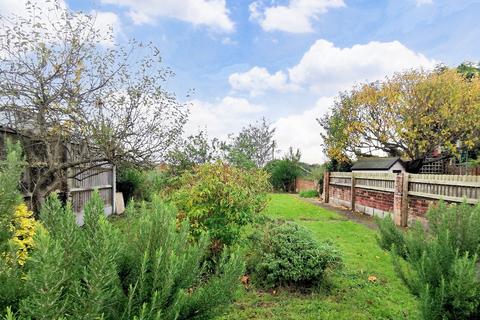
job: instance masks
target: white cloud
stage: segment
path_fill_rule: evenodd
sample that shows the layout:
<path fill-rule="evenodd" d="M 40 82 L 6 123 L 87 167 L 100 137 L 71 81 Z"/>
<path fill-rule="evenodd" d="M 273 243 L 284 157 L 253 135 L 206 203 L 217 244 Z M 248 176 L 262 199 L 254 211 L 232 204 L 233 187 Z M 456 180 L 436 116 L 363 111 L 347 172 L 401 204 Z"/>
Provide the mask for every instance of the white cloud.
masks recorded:
<path fill-rule="evenodd" d="M 112 35 L 112 38 L 108 38 L 102 43 L 105 45 L 112 45 L 115 43 L 116 39 L 122 32 L 121 22 L 119 17 L 115 13 L 111 12 L 92 11 L 89 13 L 95 17 L 95 24 L 96 28 L 100 31 L 100 33 L 105 35 L 110 34 Z"/>
<path fill-rule="evenodd" d="M 243 127 L 262 117 L 260 115 L 265 109 L 263 105 L 253 104 L 246 99 L 228 96 L 222 99 L 213 103 L 206 102 L 198 100 L 194 100 L 190 101 L 190 113 L 189 120 L 184 128 L 187 135 L 197 132 L 199 130 L 207 129 L 209 136 L 225 139 L 229 133 L 233 133 L 237 132 Z"/>
<path fill-rule="evenodd" d="M 426 5 L 430 4 L 433 4 L 433 0 L 416 0 L 417 7 L 418 6 Z"/>
<path fill-rule="evenodd" d="M 190 101 L 190 116 L 185 128 L 185 134 L 187 135 L 195 133 L 199 130 L 207 130 L 209 136 L 223 139 L 227 138 L 229 133 L 235 133 L 240 132 L 241 128 L 260 119 L 266 110 L 263 105 L 253 104 L 246 99 L 228 96 L 213 103 L 197 100 Z M 272 127 L 276 128 L 275 138 L 278 145 L 278 149 L 281 153 L 287 152 L 289 147 L 300 148 L 302 155 L 302 161 L 313 163 L 319 163 L 324 161 L 325 157 L 321 146 L 320 127 L 316 119 L 325 114 L 332 105 L 334 100 L 334 97 L 322 97 L 316 102 L 315 106 L 299 114 L 294 114 L 280 118 L 273 122 Z"/>
<path fill-rule="evenodd" d="M 53 8 L 53 4 L 52 1 L 46 0 L 38 0 L 34 1 L 24 0 L 0 0 L 0 15 L 8 15 L 12 14 L 22 16 L 27 16 L 28 12 L 27 7 L 27 3 L 32 4 L 39 8 L 45 9 L 49 8 Z M 57 0 L 59 7 L 64 9 L 68 7 L 64 0 Z"/>
<path fill-rule="evenodd" d="M 54 8 L 55 2 L 47 0 L 38 0 L 34 1 L 24 0 L 0 0 L 0 14 L 6 16 L 11 15 L 15 15 L 28 18 L 29 14 L 26 4 L 30 2 L 42 10 L 41 20 L 51 32 L 57 32 L 57 29 L 61 28 L 60 22 L 60 18 Z M 105 40 L 102 41 L 102 45 L 109 46 L 114 44 L 118 35 L 120 35 L 122 31 L 120 19 L 114 12 L 97 11 L 93 10 L 88 13 L 95 17 L 95 26 L 99 31 L 101 35 L 105 36 Z M 61 9 L 68 9 L 67 3 L 63 0 L 57 0 L 56 2 Z M 83 14 L 79 14 L 78 17 L 80 21 L 85 17 Z"/>
<path fill-rule="evenodd" d="M 414 52 L 397 41 L 389 42 L 370 42 L 366 44 L 358 44 L 348 48 L 338 48 L 332 43 L 325 40 L 318 40 L 304 55 L 298 64 L 289 70 L 289 76 L 292 83 L 307 85 L 317 93 L 331 95 L 340 90 L 345 90 L 358 82 L 379 80 L 394 73 L 408 69 L 421 67 L 426 68 L 432 68 L 437 62 L 427 58 L 422 54 Z"/>
<path fill-rule="evenodd" d="M 295 88 L 295 90 L 310 89 L 311 94 L 319 98 L 315 106 L 304 111 L 277 119 L 273 124 L 277 128 L 276 137 L 280 150 L 287 151 L 289 146 L 302 149 L 302 160 L 311 163 L 325 161 L 325 156 L 322 150 L 320 133 L 321 129 L 316 119 L 326 113 L 333 103 L 335 95 L 340 91 L 348 89 L 359 82 L 380 80 L 397 72 L 413 68 L 432 68 L 437 62 L 413 51 L 397 41 L 387 42 L 372 42 L 365 44 L 358 44 L 351 47 L 343 48 L 337 47 L 332 43 L 325 40 L 317 40 L 303 56 L 297 64 L 288 69 L 278 71 L 272 74 L 262 67 L 255 67 L 244 73 L 234 73 L 229 78 L 230 84 L 235 91 L 246 91 L 253 95 L 271 91 L 285 92 L 287 88 Z"/>
<path fill-rule="evenodd" d="M 232 39 L 229 37 L 224 37 L 221 42 L 223 43 L 221 44 L 228 45 L 238 45 L 238 42 L 237 41 Z"/>
<path fill-rule="evenodd" d="M 159 17 L 167 17 L 177 19 L 197 25 L 204 25 L 220 31 L 230 32 L 234 30 L 234 23 L 230 20 L 229 15 L 225 0 L 164 0 L 160 1 L 156 0 L 101 0 L 102 3 L 123 6 L 129 8 L 128 14 L 136 24 L 154 24 Z"/>
<path fill-rule="evenodd" d="M 321 128 L 316 119 L 324 115 L 333 104 L 334 97 L 322 97 L 317 102 L 315 106 L 299 114 L 295 114 L 283 117 L 275 121 L 273 125 L 276 129 L 275 137 L 280 151 L 286 152 L 291 145 L 294 149 L 299 148 L 302 154 L 302 161 L 309 163 L 320 163 L 325 161 L 325 156 L 321 146 L 322 140 L 320 136 Z"/>
<path fill-rule="evenodd" d="M 409 69 L 422 67 L 427 69 L 434 67 L 437 62 L 411 50 L 398 41 L 386 42 L 370 42 L 366 44 L 358 44 L 348 48 L 339 48 L 329 41 L 321 39 L 316 41 L 303 56 L 298 64 L 287 70 L 281 70 L 272 75 L 264 68 L 258 66 L 245 73 L 234 73 L 229 78 L 230 84 L 235 91 L 248 91 L 254 96 L 269 90 L 281 92 L 300 90 L 298 88 L 309 88 L 312 92 L 324 96 L 330 96 L 347 89 L 360 82 L 380 80 L 395 73 Z"/>
<path fill-rule="evenodd" d="M 267 7 L 263 6 L 261 1 L 256 1 L 250 4 L 250 19 L 254 21 L 258 21 L 264 31 L 275 31 L 275 30 L 293 33 L 304 33 L 313 32 L 312 20 L 318 19 L 320 15 L 325 13 L 331 8 L 345 7 L 344 0 L 290 0 L 288 5 L 282 5 Z"/>
<path fill-rule="evenodd" d="M 270 74 L 266 68 L 255 67 L 244 73 L 234 73 L 229 76 L 229 82 L 232 88 L 237 91 L 248 91 L 252 96 L 256 96 L 262 94 L 266 91 L 270 90 L 284 92 L 295 91 L 299 89 L 295 84 L 289 83 L 286 73 L 279 71 L 274 74 Z"/>
<path fill-rule="evenodd" d="M 25 2 L 27 1 L 9 0 L 1 0 L 0 3 L 0 13 L 3 15 L 12 13 L 19 14 L 23 12 L 25 12 Z"/>

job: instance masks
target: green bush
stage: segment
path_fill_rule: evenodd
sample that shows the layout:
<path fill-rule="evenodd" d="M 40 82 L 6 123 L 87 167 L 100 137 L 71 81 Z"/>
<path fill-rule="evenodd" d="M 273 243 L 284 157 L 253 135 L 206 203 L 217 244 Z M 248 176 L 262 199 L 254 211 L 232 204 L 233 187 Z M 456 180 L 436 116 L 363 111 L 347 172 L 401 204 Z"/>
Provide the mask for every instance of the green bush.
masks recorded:
<path fill-rule="evenodd" d="M 472 206 L 465 203 L 458 205 L 452 205 L 448 206 L 444 202 L 440 202 L 438 206 L 431 208 L 428 213 L 429 227 L 432 233 L 438 236 L 440 236 L 445 233 L 449 233 L 450 245 L 451 246 L 459 250 L 460 254 L 468 253 L 471 255 L 480 254 L 480 203 L 476 206 Z"/>
<path fill-rule="evenodd" d="M 128 167 L 124 168 L 117 168 L 117 191 L 122 192 L 127 202 L 132 199 L 141 200 L 144 198 L 142 193 L 143 189 L 143 185 L 145 181 L 146 177 L 145 173 L 141 170 L 135 168 Z"/>
<path fill-rule="evenodd" d="M 387 250 L 391 250 L 394 245 L 397 251 L 402 257 L 406 257 L 405 246 L 405 240 L 404 235 L 402 230 L 396 226 L 392 218 L 389 215 L 382 219 L 378 217 L 375 218 L 377 225 L 379 229 L 379 233 L 377 236 L 377 242 L 382 249 Z"/>
<path fill-rule="evenodd" d="M 317 190 L 313 190 L 314 189 L 310 190 L 301 191 L 298 196 L 305 198 L 314 198 L 319 196 L 319 194 Z"/>
<path fill-rule="evenodd" d="M 208 252 L 208 238 L 202 237 L 192 244 L 189 235 L 189 224 L 176 222 L 176 212 L 162 203 L 156 197 L 150 204 L 144 204 L 139 208 L 129 207 L 130 212 L 135 218 L 130 221 L 128 236 L 122 234 L 105 218 L 102 202 L 97 192 L 85 208 L 85 224 L 82 228 L 75 224 L 75 219 L 70 207 L 63 207 L 55 195 L 49 197 L 42 209 L 41 216 L 43 223 L 35 236 L 35 247 L 26 265 L 26 272 L 24 276 L 25 294 L 18 305 L 13 305 L 12 309 L 19 319 L 209 319 L 216 315 L 232 301 L 243 269 L 243 264 L 238 255 L 227 250 L 222 255 L 213 275 L 205 273 L 205 257 Z"/>
<path fill-rule="evenodd" d="M 270 224 L 259 238 L 255 239 L 252 248 L 253 252 L 248 260 L 248 269 L 252 274 L 254 281 L 260 285 L 268 288 L 273 287 L 285 286 L 297 288 L 311 288 L 320 285 L 325 278 L 328 271 L 341 267 L 342 263 L 341 255 L 338 249 L 330 242 L 318 243 L 307 229 L 292 222 L 286 222 L 279 224 Z"/>
<path fill-rule="evenodd" d="M 6 251 L 8 241 L 12 236 L 12 231 L 10 227 L 16 207 L 22 202 L 22 195 L 17 187 L 21 179 L 24 165 L 21 147 L 19 143 L 13 144 L 8 141 L 7 142 L 6 158 L 0 160 L 0 253 Z"/>
<path fill-rule="evenodd" d="M 323 193 L 324 176 L 326 169 L 326 164 L 322 164 L 317 166 L 311 170 L 311 174 L 310 174 L 315 180 L 318 184 L 320 193 Z"/>
<path fill-rule="evenodd" d="M 12 245 L 13 232 L 11 228 L 14 217 L 15 209 L 22 201 L 22 196 L 17 186 L 20 182 L 24 166 L 22 151 L 20 144 L 13 144 L 7 141 L 6 158 L 0 161 L 0 313 L 1 315 L 8 306 L 17 304 L 23 293 L 22 272 L 21 267 L 14 261 L 8 261 L 7 257 L 16 256 L 12 253 L 16 250 Z"/>
<path fill-rule="evenodd" d="M 265 207 L 267 202 L 267 192 L 271 189 L 268 181 L 268 174 L 262 170 L 254 169 L 243 169 L 230 166 L 219 162 L 211 164 L 199 165 L 190 172 L 186 172 L 179 178 L 178 187 L 169 197 L 179 210 L 181 216 L 190 222 L 194 237 L 208 233 L 212 240 L 212 249 L 219 252 L 224 245 L 229 245 L 236 242 L 239 238 L 242 227 L 251 223 Z"/>
<path fill-rule="evenodd" d="M 151 201 L 155 195 L 159 195 L 164 188 L 169 184 L 170 178 L 168 173 L 152 169 L 153 170 L 144 170 L 137 168 L 127 167 L 125 168 L 119 168 L 117 175 L 117 190 L 123 194 L 127 202 L 131 200 L 144 201 Z"/>
<path fill-rule="evenodd" d="M 300 174 L 300 170 L 296 162 L 288 159 L 281 160 L 274 160 L 266 164 L 264 169 L 271 175 L 269 180 L 271 184 L 276 191 L 291 192 L 294 190 L 295 180 Z"/>
<path fill-rule="evenodd" d="M 380 238 L 379 242 L 383 248 L 392 248 L 393 259 L 396 271 L 412 293 L 419 297 L 422 314 L 425 319 L 476 319 L 480 317 L 480 283 L 478 265 L 478 254 L 480 242 L 480 204 L 474 207 L 467 204 L 455 205 L 447 205 L 441 202 L 438 206 L 429 210 L 428 215 L 429 227 L 427 231 L 419 222 L 405 234 L 394 230 L 393 222 L 387 220 L 380 222 Z"/>
<path fill-rule="evenodd" d="M 125 251 L 126 263 L 122 266 L 124 280 L 121 286 L 129 291 L 125 318 L 130 319 L 135 316 L 139 319 L 151 319 L 158 315 L 163 319 L 209 319 L 219 312 L 232 301 L 239 283 L 238 279 L 244 271 L 244 264 L 239 255 L 226 249 L 220 258 L 213 274 L 207 274 L 204 262 L 208 254 L 209 239 L 203 236 L 194 242 L 190 241 L 190 227 L 187 222 L 179 223 L 176 219 L 176 211 L 162 203 L 156 197 L 151 204 L 144 204 L 134 213 L 137 217 L 134 221 Z"/>

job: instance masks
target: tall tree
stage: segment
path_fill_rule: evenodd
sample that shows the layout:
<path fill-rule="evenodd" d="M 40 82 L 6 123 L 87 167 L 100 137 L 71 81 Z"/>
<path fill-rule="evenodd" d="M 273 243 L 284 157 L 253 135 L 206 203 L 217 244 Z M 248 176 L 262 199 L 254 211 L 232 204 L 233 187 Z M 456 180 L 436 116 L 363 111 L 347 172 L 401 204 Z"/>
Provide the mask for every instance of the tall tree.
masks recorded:
<path fill-rule="evenodd" d="M 264 168 L 270 175 L 270 182 L 275 190 L 286 192 L 295 192 L 295 181 L 298 176 L 302 173 L 302 169 L 300 163 L 301 154 L 299 148 L 295 151 L 291 146 L 288 151 L 281 160 L 279 159 L 273 160 L 267 163 Z"/>
<path fill-rule="evenodd" d="M 211 162 L 220 158 L 220 143 L 218 139 L 209 139 L 207 133 L 204 131 L 200 131 L 195 134 L 191 135 L 184 139 L 179 139 L 174 148 L 167 153 L 166 160 L 173 172 L 178 173 L 190 169 L 196 165 L 207 163 Z"/>
<path fill-rule="evenodd" d="M 243 128 L 237 135 L 230 135 L 229 141 L 223 143 L 222 148 L 225 154 L 226 160 L 233 165 L 244 167 L 262 167 L 274 157 L 274 150 L 276 146 L 276 141 L 274 140 L 275 128 L 272 128 L 270 123 L 264 118 L 262 120 Z"/>
<path fill-rule="evenodd" d="M 353 88 L 351 91 L 340 94 L 330 114 L 319 120 L 324 130 L 322 135 L 328 157 L 343 163 L 354 157 L 384 153 L 391 156 L 401 156 L 408 160 L 407 165 L 409 171 L 416 172 L 435 149 L 441 147 L 445 155 L 453 155 L 458 153 L 459 142 L 467 149 L 474 148 L 480 141 L 480 77 L 476 76 L 468 78 L 455 70 L 442 68 L 431 72 L 423 71 L 410 71 L 398 74 L 381 82 L 370 83 Z"/>
<path fill-rule="evenodd" d="M 170 146 L 181 133 L 186 117 L 184 109 L 174 96 L 163 89 L 163 83 L 173 75 L 170 70 L 161 66 L 161 59 L 158 49 L 150 43 L 146 44 L 131 40 L 124 46 L 115 43 L 112 31 L 105 33 L 100 30 L 95 16 L 68 10 L 55 0 L 47 7 L 39 7 L 28 2 L 26 16 L 0 16 L 0 125 L 14 130 L 23 144 L 27 163 L 31 169 L 32 181 L 31 191 L 35 202 L 40 201 L 51 191 L 61 187 L 62 180 L 71 168 L 79 166 L 86 169 L 106 163 L 131 162 L 142 165 L 148 165 L 164 156 Z"/>
<path fill-rule="evenodd" d="M 480 76 L 480 65 L 479 63 L 467 62 L 462 62 L 457 68 L 458 72 L 459 72 L 469 79 Z"/>

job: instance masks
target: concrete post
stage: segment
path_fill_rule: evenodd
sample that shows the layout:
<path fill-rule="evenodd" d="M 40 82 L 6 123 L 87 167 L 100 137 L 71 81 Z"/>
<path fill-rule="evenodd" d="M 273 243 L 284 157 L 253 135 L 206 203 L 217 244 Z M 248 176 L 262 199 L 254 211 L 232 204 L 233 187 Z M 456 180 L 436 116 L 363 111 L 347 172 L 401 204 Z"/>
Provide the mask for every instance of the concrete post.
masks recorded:
<path fill-rule="evenodd" d="M 351 180 L 351 202 L 350 207 L 352 211 L 355 211 L 355 176 L 353 172 L 352 171 Z"/>
<path fill-rule="evenodd" d="M 404 228 L 408 226 L 408 198 L 409 178 L 409 174 L 404 172 L 403 177 L 403 184 L 402 195 L 401 220 L 401 224 Z"/>
<path fill-rule="evenodd" d="M 329 203 L 329 195 L 330 177 L 330 172 L 326 171 L 324 172 L 323 189 L 323 199 L 324 203 Z"/>
<path fill-rule="evenodd" d="M 393 211 L 394 216 L 394 220 L 395 224 L 404 227 L 406 227 L 408 223 L 408 173 L 397 174 L 395 181 L 394 194 L 394 213 Z"/>
<path fill-rule="evenodd" d="M 112 215 L 117 213 L 116 206 L 116 166 L 114 165 L 113 164 L 111 173 L 112 175 Z"/>

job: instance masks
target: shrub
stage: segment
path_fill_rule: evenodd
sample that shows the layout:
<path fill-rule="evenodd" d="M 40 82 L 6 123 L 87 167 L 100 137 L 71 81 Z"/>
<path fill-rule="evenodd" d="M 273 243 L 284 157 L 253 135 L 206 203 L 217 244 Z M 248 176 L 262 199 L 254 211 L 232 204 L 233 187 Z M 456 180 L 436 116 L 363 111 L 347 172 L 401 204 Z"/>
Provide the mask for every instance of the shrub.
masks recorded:
<path fill-rule="evenodd" d="M 189 224 L 185 221 L 178 224 L 175 218 L 177 214 L 173 209 L 162 204 L 157 198 L 148 206 L 144 205 L 139 208 L 137 213 L 138 217 L 132 228 L 133 232 L 126 250 L 127 263 L 123 267 L 124 280 L 123 287 L 128 289 L 128 301 L 126 319 L 130 319 L 135 316 L 143 320 L 145 316 L 161 314 L 161 319 L 209 319 L 232 301 L 244 267 L 239 255 L 225 250 L 221 257 L 213 275 L 206 274 L 203 262 L 207 256 L 209 240 L 203 236 L 193 243 L 189 240 L 190 229 Z"/>
<path fill-rule="evenodd" d="M 314 198 L 319 196 L 319 194 L 317 190 L 313 190 L 314 189 L 310 190 L 301 191 L 298 196 L 305 198 Z"/>
<path fill-rule="evenodd" d="M 468 253 L 472 255 L 480 253 L 480 204 L 473 206 L 463 203 L 459 205 L 447 205 L 443 202 L 440 202 L 438 206 L 431 208 L 428 213 L 429 227 L 432 233 L 439 236 L 447 232 L 450 234 L 450 246 L 451 246 L 459 250 L 460 254 Z"/>
<path fill-rule="evenodd" d="M 292 222 L 286 222 L 279 225 L 269 225 L 266 229 L 261 237 L 252 246 L 253 253 L 249 260 L 249 269 L 253 274 L 254 281 L 261 285 L 266 287 L 289 286 L 299 288 L 308 288 L 316 286 L 322 283 L 328 271 L 338 268 L 343 264 L 339 250 L 329 242 L 318 243 L 307 229 Z"/>
<path fill-rule="evenodd" d="M 284 159 L 282 160 L 274 160 L 266 164 L 265 169 L 270 175 L 270 179 L 269 180 L 274 189 L 278 191 L 289 192 L 293 191 L 295 182 L 295 179 L 300 175 L 300 170 L 296 162 L 288 159 Z"/>
<path fill-rule="evenodd" d="M 70 206 L 63 207 L 55 195 L 50 196 L 42 208 L 41 217 L 44 223 L 40 225 L 35 236 L 35 248 L 25 266 L 27 272 L 24 278 L 25 292 L 18 306 L 12 307 L 19 319 L 59 319 L 63 318 L 84 319 L 210 319 L 232 301 L 244 266 L 236 254 L 226 250 L 222 256 L 214 274 L 205 274 L 203 261 L 207 253 L 208 239 L 203 237 L 193 244 L 189 238 L 189 224 L 183 223 L 177 224 L 175 211 L 161 203 L 157 198 L 139 208 L 129 207 L 130 212 L 136 217 L 131 221 L 129 237 L 125 237 L 104 217 L 103 204 L 97 192 L 85 207 L 85 223 L 83 227 L 77 226 Z"/>
<path fill-rule="evenodd" d="M 164 188 L 169 184 L 169 174 L 166 172 L 162 172 L 154 169 L 150 170 L 143 170 L 136 168 L 128 168 L 119 168 L 117 176 L 117 190 L 123 194 L 127 202 L 131 200 L 147 201 L 151 201 L 155 195 L 159 195 Z"/>
<path fill-rule="evenodd" d="M 24 166 L 22 152 L 20 144 L 13 144 L 7 141 L 6 158 L 0 161 L 0 315 L 10 305 L 17 305 L 23 293 L 23 289 L 22 274 L 23 270 L 22 266 L 25 256 L 29 249 L 30 243 L 23 243 L 23 232 L 26 231 L 25 238 L 26 242 L 30 242 L 31 233 L 26 232 L 31 230 L 28 226 L 31 219 L 27 219 L 26 228 L 22 228 L 21 222 L 25 222 L 19 214 L 28 213 L 24 204 L 22 204 L 22 196 L 20 192 L 16 187 L 20 181 Z"/>
<path fill-rule="evenodd" d="M 12 245 L 16 250 L 14 253 L 17 263 L 23 266 L 27 258 L 29 252 L 33 246 L 33 240 L 36 228 L 36 222 L 33 216 L 33 212 L 29 210 L 27 206 L 23 203 L 22 203 L 16 207 L 14 216 L 11 227 L 13 231 L 13 235 L 11 239 Z"/>
<path fill-rule="evenodd" d="M 146 177 L 144 172 L 138 169 L 134 168 L 127 167 L 125 168 L 118 168 L 117 173 L 117 191 L 122 192 L 127 202 L 132 199 L 143 199 L 142 191 L 142 187 L 145 181 Z"/>
<path fill-rule="evenodd" d="M 377 238 L 377 242 L 382 249 L 387 250 L 391 250 L 394 245 L 397 251 L 403 258 L 406 254 L 405 249 L 405 240 L 403 232 L 396 226 L 392 218 L 389 215 L 383 218 L 376 217 L 376 222 L 379 229 L 379 233 L 376 238 Z"/>
<path fill-rule="evenodd" d="M 320 193 L 323 193 L 323 191 L 324 177 L 326 168 L 326 164 L 322 164 L 315 167 L 311 170 L 311 175 L 315 180 L 318 184 Z"/>
<path fill-rule="evenodd" d="M 191 224 L 193 236 L 197 237 L 208 232 L 213 242 L 213 249 L 220 251 L 223 245 L 229 245 L 238 240 L 241 228 L 252 222 L 257 215 L 262 211 L 267 202 L 267 193 L 270 189 L 267 173 L 261 170 L 255 169 L 250 170 L 232 167 L 219 162 L 212 164 L 206 164 L 198 166 L 191 172 L 186 172 L 180 177 L 177 189 L 168 197 Z"/>
<path fill-rule="evenodd" d="M 5 160 L 0 161 L 0 253 L 8 250 L 8 243 L 13 236 L 14 231 L 11 227 L 11 224 L 14 219 L 15 208 L 22 203 L 22 196 L 17 187 L 21 179 L 24 165 L 21 147 L 19 143 L 13 144 L 7 141 L 7 155 Z"/>
<path fill-rule="evenodd" d="M 162 193 L 164 189 L 170 186 L 172 178 L 168 172 L 164 171 L 152 170 L 146 171 L 146 176 L 144 186 L 144 190 L 146 194 L 144 198 L 148 201 L 152 201 L 155 197 Z"/>
<path fill-rule="evenodd" d="M 387 248 L 391 245 L 395 269 L 412 293 L 419 297 L 422 314 L 425 319 L 475 319 L 480 317 L 480 280 L 478 276 L 478 253 L 480 242 L 479 232 L 480 222 L 480 204 L 475 207 L 465 204 L 448 206 L 442 203 L 428 211 L 429 228 L 427 231 L 419 222 L 404 235 L 394 230 L 393 222 L 380 222 L 380 244 Z M 400 256 L 405 258 L 404 263 Z"/>

